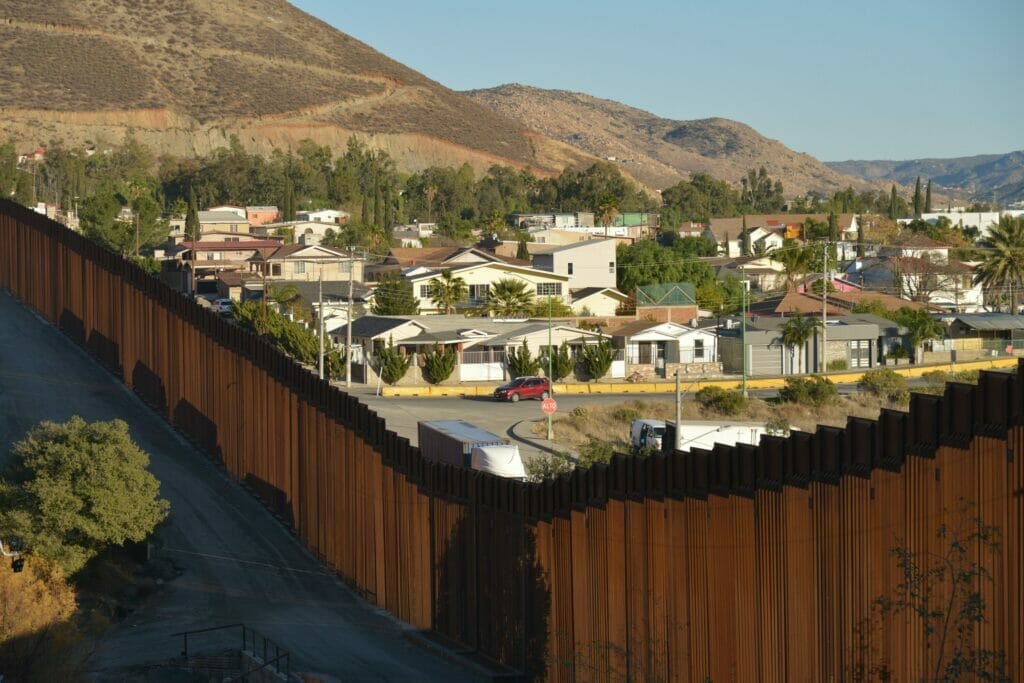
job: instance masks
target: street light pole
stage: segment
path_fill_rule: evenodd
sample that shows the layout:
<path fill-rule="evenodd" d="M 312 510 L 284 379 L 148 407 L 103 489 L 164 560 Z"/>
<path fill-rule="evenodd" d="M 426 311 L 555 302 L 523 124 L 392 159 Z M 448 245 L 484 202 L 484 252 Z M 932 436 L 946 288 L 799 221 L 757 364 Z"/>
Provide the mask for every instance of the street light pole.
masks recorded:
<path fill-rule="evenodd" d="M 324 380 L 324 322 L 323 299 L 323 282 L 322 277 L 323 263 L 320 263 L 318 283 L 318 309 L 317 313 L 318 335 L 318 376 L 320 380 Z"/>
<path fill-rule="evenodd" d="M 552 377 L 553 359 L 552 336 L 552 298 L 549 294 L 548 299 L 548 367 L 547 373 L 549 384 L 549 396 L 553 396 L 554 383 Z M 552 414 L 548 412 L 547 419 L 547 441 L 553 441 L 553 429 Z"/>
<path fill-rule="evenodd" d="M 346 332 L 346 346 L 345 350 L 346 364 L 346 388 L 351 388 L 351 360 L 353 309 L 353 281 L 354 277 L 353 246 L 348 246 L 349 258 L 349 283 Z"/>
<path fill-rule="evenodd" d="M 742 380 L 741 384 L 743 397 L 748 397 L 747 384 L 747 355 L 748 351 L 746 343 L 746 325 L 747 293 L 748 281 L 745 272 L 745 268 L 742 268 L 743 275 L 741 297 L 741 344 L 742 366 Z"/>

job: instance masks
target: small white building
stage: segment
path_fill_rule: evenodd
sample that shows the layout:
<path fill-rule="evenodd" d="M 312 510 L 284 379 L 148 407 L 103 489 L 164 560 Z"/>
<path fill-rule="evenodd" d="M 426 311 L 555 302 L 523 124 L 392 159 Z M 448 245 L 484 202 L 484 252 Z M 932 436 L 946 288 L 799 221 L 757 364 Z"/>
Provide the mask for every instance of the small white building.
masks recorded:
<path fill-rule="evenodd" d="M 338 225 L 346 223 L 350 215 L 348 212 L 330 209 L 322 209 L 311 211 L 301 211 L 296 213 L 296 218 L 300 221 L 306 221 L 318 223 L 328 223 Z"/>
<path fill-rule="evenodd" d="M 962 209 L 942 212 L 931 212 L 921 214 L 921 219 L 931 224 L 936 225 L 941 218 L 945 218 L 954 226 L 958 228 L 978 228 L 980 238 L 987 237 L 992 227 L 997 225 L 1002 215 L 1017 217 L 1024 216 L 1024 210 L 1012 210 L 981 212 L 969 212 Z M 899 219 L 899 223 L 906 224 L 913 219 Z"/>

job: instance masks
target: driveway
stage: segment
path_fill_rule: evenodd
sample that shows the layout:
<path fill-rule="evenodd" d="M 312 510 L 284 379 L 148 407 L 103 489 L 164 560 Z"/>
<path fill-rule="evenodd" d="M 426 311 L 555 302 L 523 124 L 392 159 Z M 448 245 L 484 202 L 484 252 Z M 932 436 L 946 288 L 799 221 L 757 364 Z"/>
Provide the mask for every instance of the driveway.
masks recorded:
<path fill-rule="evenodd" d="M 106 633 L 90 666 L 96 672 L 161 660 L 177 655 L 182 644 L 169 633 L 242 621 L 292 653 L 292 670 L 324 673 L 329 679 L 387 681 L 476 681 L 467 671 L 410 642 L 402 624 L 357 597 L 316 561 L 274 517 L 200 453 L 178 437 L 174 431 L 75 345 L 8 295 L 0 290 L 0 457 L 5 457 L 9 446 L 40 420 L 65 420 L 75 414 L 90 420 L 120 418 L 129 423 L 134 440 L 152 456 L 151 469 L 161 483 L 161 494 L 172 503 L 169 520 L 156 535 L 157 553 L 173 560 L 184 571 Z M 223 644 L 197 636 L 190 643 L 191 647 Z"/>

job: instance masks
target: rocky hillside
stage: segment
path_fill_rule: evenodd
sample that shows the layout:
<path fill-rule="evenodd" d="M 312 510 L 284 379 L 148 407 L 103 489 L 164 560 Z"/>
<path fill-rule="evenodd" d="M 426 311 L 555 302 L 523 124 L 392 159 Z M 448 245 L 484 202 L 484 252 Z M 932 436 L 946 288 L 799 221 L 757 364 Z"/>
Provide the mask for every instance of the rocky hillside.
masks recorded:
<path fill-rule="evenodd" d="M 602 158 L 613 157 L 622 164 L 624 170 L 652 187 L 663 189 L 696 172 L 704 172 L 736 183 L 750 169 L 764 165 L 772 177 L 782 179 L 787 196 L 812 190 L 827 191 L 848 187 L 865 188 L 868 182 L 832 170 L 811 156 L 793 151 L 778 141 L 767 139 L 748 126 L 738 122 L 719 118 L 685 121 L 671 120 L 616 102 L 570 91 L 541 89 L 515 84 L 464 93 L 495 111 L 547 136 L 567 143 L 586 153 Z"/>
<path fill-rule="evenodd" d="M 281 0 L 52 0 L 41 2 L 0 0 L 0 136 L 27 147 L 60 139 L 69 144 L 104 141 L 119 142 L 127 132 L 162 152 L 180 155 L 206 154 L 237 134 L 247 149 L 263 152 L 293 147 L 304 137 L 340 149 L 353 132 L 391 155 L 409 171 L 433 164 L 454 165 L 467 161 L 480 169 L 497 162 L 556 172 L 568 164 L 585 165 L 593 160 L 568 146 L 551 141 L 406 67 Z"/>
<path fill-rule="evenodd" d="M 949 194 L 962 198 L 1007 203 L 1024 200 L 1024 151 L 1016 151 L 1011 153 L 942 159 L 924 159 L 901 161 L 892 160 L 827 162 L 828 166 L 840 172 L 858 176 L 870 180 L 891 180 L 912 186 L 918 177 L 932 180 L 934 188 L 938 187 Z"/>

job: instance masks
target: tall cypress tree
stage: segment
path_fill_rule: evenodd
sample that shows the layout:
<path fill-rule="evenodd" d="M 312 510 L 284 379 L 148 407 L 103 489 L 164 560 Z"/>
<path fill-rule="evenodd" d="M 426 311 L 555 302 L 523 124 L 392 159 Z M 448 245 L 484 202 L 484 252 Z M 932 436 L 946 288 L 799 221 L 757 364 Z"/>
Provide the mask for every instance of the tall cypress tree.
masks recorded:
<path fill-rule="evenodd" d="M 889 218 L 893 220 L 897 219 L 897 191 L 894 183 L 891 187 L 890 201 L 889 212 Z"/>
<path fill-rule="evenodd" d="M 913 199 L 913 205 L 914 217 L 917 218 L 921 215 L 923 205 L 921 187 L 921 179 L 919 175 L 916 180 L 915 189 Z"/>
<path fill-rule="evenodd" d="M 729 237 L 728 233 L 725 233 L 724 238 L 724 254 L 727 258 L 731 255 L 730 252 Z"/>
<path fill-rule="evenodd" d="M 197 205 L 194 188 L 190 187 L 188 197 L 188 203 L 185 224 L 185 239 L 192 242 L 199 241 L 201 236 Z"/>
<path fill-rule="evenodd" d="M 932 213 L 932 182 L 930 178 L 927 184 L 925 197 L 924 208 L 925 213 Z"/>
<path fill-rule="evenodd" d="M 745 213 L 742 218 L 742 228 L 740 246 L 741 256 L 749 256 L 751 253 L 750 235 L 747 228 L 747 223 Z"/>
<path fill-rule="evenodd" d="M 864 235 L 863 218 L 858 221 L 857 240 L 856 253 L 858 258 L 863 258 L 865 254 Z"/>
<path fill-rule="evenodd" d="M 292 181 L 289 177 L 285 179 L 284 196 L 282 203 L 282 216 L 284 221 L 291 221 L 295 219 L 294 190 Z"/>
<path fill-rule="evenodd" d="M 522 260 L 529 260 L 530 257 L 525 237 L 519 237 L 517 249 L 516 258 Z"/>

